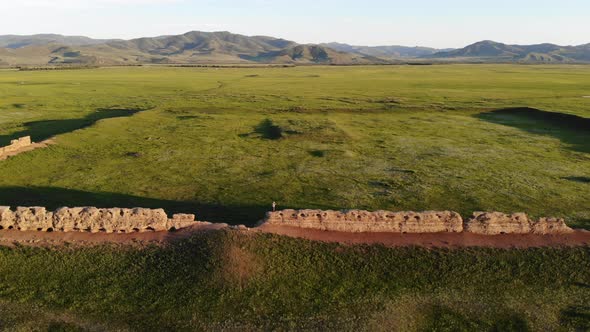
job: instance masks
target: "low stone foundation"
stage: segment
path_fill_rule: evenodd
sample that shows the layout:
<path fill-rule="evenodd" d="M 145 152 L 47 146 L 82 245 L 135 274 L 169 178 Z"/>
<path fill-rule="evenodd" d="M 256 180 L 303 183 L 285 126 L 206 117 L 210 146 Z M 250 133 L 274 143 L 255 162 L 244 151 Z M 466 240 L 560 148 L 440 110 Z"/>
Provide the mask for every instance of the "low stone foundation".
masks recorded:
<path fill-rule="evenodd" d="M 23 137 L 13 140 L 11 140 L 10 145 L 2 147 L 0 147 L 0 158 L 4 157 L 4 156 L 23 148 L 27 147 L 33 144 L 30 136 L 25 136 L 27 137 Z"/>
<path fill-rule="evenodd" d="M 163 209 L 155 209 L 135 208 L 131 209 L 119 208 L 76 207 L 72 208 L 65 207 L 52 211 L 48 211 L 43 207 L 17 207 L 14 212 L 8 206 L 0 207 L 0 229 L 8 229 L 46 231 L 58 231 L 69 232 L 78 231 L 114 233 L 156 231 L 163 231 L 182 228 L 197 224 L 193 214 L 175 214 L 170 220 Z"/>
<path fill-rule="evenodd" d="M 465 223 L 464 228 L 466 232 L 488 235 L 507 234 L 556 234 L 573 233 L 572 229 L 566 225 L 564 219 L 554 218 L 541 218 L 537 220 L 530 219 L 527 214 L 523 213 L 506 214 L 498 212 L 474 212 L 473 216 Z"/>
<path fill-rule="evenodd" d="M 541 218 L 537 220 L 531 220 L 525 213 L 517 213 L 509 215 L 498 212 L 476 212 L 471 219 L 464 222 L 460 215 L 456 212 L 448 211 L 406 212 L 377 211 L 373 212 L 354 210 L 342 211 L 302 210 L 285 210 L 267 213 L 266 219 L 262 221 L 262 225 L 274 225 L 332 231 L 349 232 L 430 233 L 449 232 L 465 232 L 488 235 L 507 234 L 561 234 L 574 232 L 565 223 L 564 219 L 552 218 Z"/>
<path fill-rule="evenodd" d="M 268 212 L 263 224 L 290 226 L 323 230 L 347 232 L 379 232 L 414 233 L 460 232 L 463 230 L 463 220 L 458 213 L 450 211 L 402 212 L 379 211 L 373 212 L 358 210 L 339 211 L 305 210 L 282 210 L 284 211 Z"/>

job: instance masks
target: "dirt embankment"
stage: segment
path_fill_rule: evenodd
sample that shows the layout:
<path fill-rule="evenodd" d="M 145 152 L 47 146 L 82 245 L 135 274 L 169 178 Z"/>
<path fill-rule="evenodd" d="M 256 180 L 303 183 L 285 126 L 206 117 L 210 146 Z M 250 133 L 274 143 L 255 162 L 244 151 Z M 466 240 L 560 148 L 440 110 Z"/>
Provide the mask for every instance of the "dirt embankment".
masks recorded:
<path fill-rule="evenodd" d="M 590 232 L 573 230 L 566 225 L 564 219 L 554 218 L 540 218 L 535 220 L 523 213 L 506 214 L 498 212 L 475 212 L 472 217 L 464 221 L 458 213 L 450 211 L 400 212 L 380 211 L 374 212 L 353 210 L 345 211 L 295 210 L 285 210 L 268 213 L 266 218 L 257 229 L 262 232 L 270 233 L 318 241 L 357 244 L 378 244 L 390 246 L 457 247 L 470 247 L 474 246 L 502 248 L 522 248 L 548 246 L 590 246 Z"/>
<path fill-rule="evenodd" d="M 158 231 L 127 233 L 104 233 L 76 232 L 57 232 L 29 231 L 9 230 L 5 229 L 0 231 L 0 246 L 13 246 L 17 245 L 40 246 L 57 246 L 67 244 L 77 246 L 82 246 L 97 245 L 106 243 L 127 244 L 142 246 L 152 244 L 157 244 L 157 245 L 169 243 L 189 237 L 198 232 L 226 229 L 228 226 L 224 224 L 200 223 L 193 226 L 184 228 L 174 231 Z"/>
<path fill-rule="evenodd" d="M 424 234 L 382 233 L 354 233 L 308 229 L 286 226 L 275 226 L 267 225 L 249 229 L 243 228 L 233 230 L 224 224 L 217 224 L 213 223 L 184 228 L 173 232 L 167 231 L 160 231 L 137 233 L 127 233 L 49 232 L 6 230 L 0 230 L 0 246 L 26 245 L 31 246 L 57 246 L 65 244 L 77 246 L 90 246 L 108 243 L 143 246 L 151 244 L 162 245 L 184 239 L 198 232 L 221 230 L 237 231 L 253 235 L 261 233 L 267 233 L 315 241 L 356 245 L 360 244 L 375 245 L 383 245 L 389 247 L 408 247 L 417 246 L 431 248 L 450 248 L 473 247 L 508 248 L 555 247 L 590 246 L 590 232 L 577 230 L 573 233 L 557 235 L 515 234 L 485 235 L 469 233 L 449 233 L 445 232 Z"/>
<path fill-rule="evenodd" d="M 433 248 L 438 247 L 449 248 L 472 247 L 511 248 L 556 247 L 590 246 L 590 231 L 576 230 L 572 233 L 551 235 L 529 234 L 509 234 L 487 235 L 463 232 L 459 233 L 442 232 L 438 233 L 378 233 L 356 233 L 332 231 L 325 231 L 314 229 L 308 229 L 288 226 L 264 225 L 257 228 L 256 231 L 316 241 L 352 244 L 377 244 L 392 247 L 409 247 L 416 246 Z"/>

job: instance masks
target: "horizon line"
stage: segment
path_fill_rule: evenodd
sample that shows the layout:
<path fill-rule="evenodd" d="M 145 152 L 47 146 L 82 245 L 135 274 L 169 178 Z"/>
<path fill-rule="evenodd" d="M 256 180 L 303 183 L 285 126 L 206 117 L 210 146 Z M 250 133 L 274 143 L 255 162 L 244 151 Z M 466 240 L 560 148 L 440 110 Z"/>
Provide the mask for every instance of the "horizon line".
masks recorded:
<path fill-rule="evenodd" d="M 0 35 L 0 37 L 12 36 L 17 37 L 28 37 L 48 35 L 52 35 L 66 37 L 81 37 L 96 40 L 113 41 L 118 40 L 127 41 L 145 38 L 158 38 L 184 35 L 192 32 L 213 33 L 227 33 L 249 37 L 267 37 L 291 41 L 303 45 L 312 45 L 330 44 L 335 43 L 358 47 L 388 47 L 393 46 L 419 48 L 418 47 L 430 48 L 438 50 L 447 49 L 458 49 L 481 42 L 490 42 L 513 46 L 524 46 L 549 44 L 566 47 L 576 47 L 590 44 L 590 43 L 572 44 L 564 45 L 557 43 L 550 42 L 534 43 L 508 43 L 500 42 L 490 39 L 483 39 L 468 43 L 461 47 L 436 47 L 425 45 L 416 44 L 414 45 L 405 45 L 401 43 L 383 43 L 375 44 L 371 43 L 367 44 L 340 41 L 318 42 L 302 42 L 275 36 L 260 34 L 250 34 L 236 33 L 226 30 L 216 30 L 212 31 L 202 30 L 190 30 L 185 32 L 174 34 L 166 34 L 150 36 L 144 36 L 129 38 L 114 38 L 94 37 L 90 35 L 78 34 L 70 34 L 46 32 L 30 34 L 16 34 L 10 33 Z"/>

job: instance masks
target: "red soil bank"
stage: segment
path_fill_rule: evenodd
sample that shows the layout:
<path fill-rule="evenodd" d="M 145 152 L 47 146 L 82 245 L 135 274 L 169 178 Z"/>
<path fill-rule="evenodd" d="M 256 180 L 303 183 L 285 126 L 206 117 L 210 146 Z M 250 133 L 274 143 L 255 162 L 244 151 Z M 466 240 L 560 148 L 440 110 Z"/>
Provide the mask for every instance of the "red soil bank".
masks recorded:
<path fill-rule="evenodd" d="M 572 233 L 547 235 L 531 234 L 514 234 L 484 235 L 465 232 L 459 233 L 442 232 L 438 233 L 410 233 L 406 234 L 398 233 L 355 233 L 331 231 L 326 231 L 288 226 L 263 225 L 255 229 L 261 232 L 269 233 L 323 242 L 334 242 L 350 244 L 379 244 L 391 247 L 407 247 L 411 246 L 455 248 L 462 247 L 522 248 L 541 247 L 557 247 L 590 246 L 590 232 L 577 230 Z"/>

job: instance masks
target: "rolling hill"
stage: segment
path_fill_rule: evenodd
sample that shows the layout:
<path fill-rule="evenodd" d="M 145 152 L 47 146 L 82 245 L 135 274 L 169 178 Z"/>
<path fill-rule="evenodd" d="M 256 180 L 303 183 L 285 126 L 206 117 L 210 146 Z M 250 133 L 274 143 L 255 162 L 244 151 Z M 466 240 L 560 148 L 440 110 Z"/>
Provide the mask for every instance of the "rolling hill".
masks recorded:
<path fill-rule="evenodd" d="M 51 44 L 60 44 L 66 46 L 75 46 L 101 44 L 110 40 L 94 39 L 82 36 L 66 36 L 55 34 L 38 34 L 36 35 L 27 36 L 11 35 L 0 35 L 0 48 L 16 49 L 28 46 L 35 46 Z"/>
<path fill-rule="evenodd" d="M 416 47 L 399 46 L 395 45 L 389 46 L 357 46 L 346 44 L 333 42 L 320 45 L 331 48 L 335 50 L 357 54 L 365 56 L 369 56 L 387 59 L 393 59 L 414 58 L 432 55 L 438 52 L 447 51 L 451 49 L 437 49 L 433 48 L 416 46 Z"/>
<path fill-rule="evenodd" d="M 265 36 L 247 36 L 225 32 L 208 32 L 192 31 L 185 34 L 142 38 L 128 40 L 106 39 L 95 39 L 79 36 L 67 36 L 48 34 L 25 36 L 5 35 L 0 37 L 0 66 L 41 66 L 72 65 L 97 66 L 121 65 L 158 64 L 333 64 L 341 65 L 360 64 L 370 64 L 460 62 L 506 62 L 529 63 L 590 63 L 590 44 L 575 46 L 562 46 L 551 44 L 525 45 L 510 45 L 489 41 L 483 41 L 458 49 L 437 49 L 425 47 L 387 46 L 356 46 L 339 43 L 311 44 L 300 44 L 284 39 Z"/>
<path fill-rule="evenodd" d="M 438 52 L 429 56 L 431 58 L 474 60 L 501 62 L 530 62 L 561 63 L 590 62 L 590 44 L 575 46 L 561 46 L 548 43 L 532 45 L 509 45 L 492 41 L 482 41 L 467 46 L 461 49 L 444 52 Z"/>
<path fill-rule="evenodd" d="M 0 48 L 0 61 L 13 65 L 83 64 L 89 65 L 175 64 L 232 63 L 240 64 L 257 63 L 286 64 L 360 64 L 386 63 L 386 60 L 368 56 L 338 51 L 322 45 L 303 45 L 283 39 L 264 36 L 247 36 L 225 32 L 205 32 L 193 31 L 181 35 L 165 36 L 127 40 L 109 40 L 103 41 L 64 36 L 48 38 L 44 35 L 15 38 L 2 37 L 0 41 L 4 47 Z"/>

